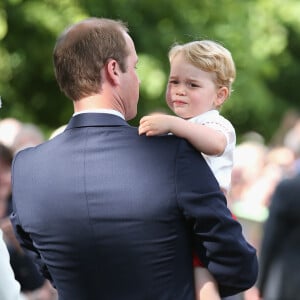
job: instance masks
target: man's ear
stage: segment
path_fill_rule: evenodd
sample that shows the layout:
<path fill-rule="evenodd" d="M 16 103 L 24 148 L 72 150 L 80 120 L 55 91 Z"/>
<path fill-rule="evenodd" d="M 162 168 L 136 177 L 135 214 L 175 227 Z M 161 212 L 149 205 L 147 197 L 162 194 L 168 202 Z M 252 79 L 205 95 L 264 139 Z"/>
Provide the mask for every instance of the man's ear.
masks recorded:
<path fill-rule="evenodd" d="M 219 88 L 219 90 L 217 92 L 217 97 L 215 101 L 215 105 L 218 107 L 222 105 L 228 97 L 229 93 L 229 92 L 228 88 L 223 86 L 224 87 Z"/>
<path fill-rule="evenodd" d="M 113 59 L 110 59 L 105 65 L 106 72 L 108 80 L 113 84 L 116 85 L 118 85 L 120 81 L 120 70 L 119 65 L 117 61 Z"/>

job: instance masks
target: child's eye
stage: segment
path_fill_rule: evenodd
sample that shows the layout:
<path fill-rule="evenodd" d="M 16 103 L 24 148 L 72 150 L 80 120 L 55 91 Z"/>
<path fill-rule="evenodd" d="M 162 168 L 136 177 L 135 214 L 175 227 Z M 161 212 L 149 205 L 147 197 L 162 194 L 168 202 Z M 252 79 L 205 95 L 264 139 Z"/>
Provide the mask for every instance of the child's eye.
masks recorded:
<path fill-rule="evenodd" d="M 170 80 L 169 83 L 172 84 L 178 84 L 178 81 L 176 80 Z"/>
<path fill-rule="evenodd" d="M 187 83 L 187 85 L 194 88 L 195 87 L 199 87 L 199 85 L 191 82 L 189 83 Z"/>

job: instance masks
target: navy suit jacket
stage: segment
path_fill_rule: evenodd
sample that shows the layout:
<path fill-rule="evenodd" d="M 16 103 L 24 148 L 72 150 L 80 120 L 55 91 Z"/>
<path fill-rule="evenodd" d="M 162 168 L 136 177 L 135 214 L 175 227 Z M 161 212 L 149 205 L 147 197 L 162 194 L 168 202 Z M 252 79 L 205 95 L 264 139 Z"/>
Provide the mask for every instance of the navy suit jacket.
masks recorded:
<path fill-rule="evenodd" d="M 257 264 L 256 251 L 244 239 L 240 226 L 232 217 L 226 206 L 226 201 L 211 171 L 202 156 L 184 140 L 173 136 L 146 137 L 138 135 L 137 128 L 129 126 L 122 118 L 108 114 L 86 113 L 73 117 L 64 132 L 53 139 L 33 148 L 25 149 L 17 154 L 13 163 L 13 201 L 14 209 L 11 219 L 22 246 L 34 255 L 41 271 L 56 287 L 61 300 L 112 300 L 116 299 L 135 300 L 194 300 L 192 253 L 193 247 L 219 282 L 221 295 L 225 296 L 245 290 L 254 284 L 257 274 Z"/>

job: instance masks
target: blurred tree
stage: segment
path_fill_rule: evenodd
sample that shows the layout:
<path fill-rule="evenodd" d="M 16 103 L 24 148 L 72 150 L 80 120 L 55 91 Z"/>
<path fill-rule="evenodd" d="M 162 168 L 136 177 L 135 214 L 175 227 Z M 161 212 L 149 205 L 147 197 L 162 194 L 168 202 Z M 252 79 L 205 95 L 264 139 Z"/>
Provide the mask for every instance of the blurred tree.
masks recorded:
<path fill-rule="evenodd" d="M 300 5 L 298 0 L 254 0 L 250 1 L 218 0 L 185 1 L 177 0 L 58 0 L 1 0 L 0 5 L 0 92 L 3 102 L 0 117 L 12 116 L 27 121 L 31 121 L 46 129 L 53 129 L 67 122 L 72 112 L 72 105 L 59 90 L 54 78 L 52 64 L 52 52 L 56 37 L 67 25 L 89 16 L 96 16 L 121 19 L 128 22 L 139 56 L 138 70 L 142 82 L 138 116 L 131 122 L 136 125 L 141 116 L 152 111 L 167 110 L 164 99 L 165 86 L 167 81 L 169 66 L 167 55 L 169 47 L 176 42 L 185 42 L 195 39 L 212 39 L 220 42 L 232 52 L 237 68 L 237 76 L 232 96 L 224 106 L 222 112 L 235 125 L 238 136 L 248 131 L 256 131 L 263 135 L 267 141 L 272 137 L 284 112 L 292 107 L 300 111 L 300 104 L 296 90 L 297 80 L 300 76 L 299 59 L 299 49 L 300 45 L 299 24 Z"/>
<path fill-rule="evenodd" d="M 45 129 L 50 128 L 54 128 L 63 123 L 68 119 L 72 110 L 71 102 L 64 100 L 58 88 L 54 77 L 52 63 L 52 52 L 56 37 L 66 25 L 87 16 L 81 8 L 72 0 L 31 1 L 29 0 L 4 0 L 0 6 L 0 24 L 4 24 L 8 32 L 4 35 L 1 43 L 0 50 L 4 55 L 4 59 L 1 63 L 0 68 L 0 84 L 3 106 L 1 113 L 1 117 L 12 116 L 28 122 L 33 122 Z"/>

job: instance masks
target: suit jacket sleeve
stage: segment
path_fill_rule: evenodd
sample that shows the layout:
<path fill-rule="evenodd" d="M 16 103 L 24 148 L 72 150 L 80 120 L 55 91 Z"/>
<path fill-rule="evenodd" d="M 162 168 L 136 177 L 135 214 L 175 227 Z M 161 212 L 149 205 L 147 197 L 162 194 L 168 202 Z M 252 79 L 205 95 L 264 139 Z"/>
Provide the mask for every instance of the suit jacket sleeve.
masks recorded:
<path fill-rule="evenodd" d="M 34 246 L 33 242 L 28 233 L 26 233 L 23 229 L 16 211 L 14 201 L 13 203 L 13 211 L 11 215 L 10 214 L 10 219 L 12 223 L 16 237 L 19 242 L 21 246 L 28 254 L 30 256 L 34 259 L 33 260 L 41 274 L 47 279 L 54 285 L 50 274 L 39 253 L 35 247 Z M 13 167 L 16 160 L 19 156 L 18 154 L 14 157 L 13 165 Z"/>
<path fill-rule="evenodd" d="M 258 266 L 256 251 L 252 246 L 247 243 L 242 233 L 242 229 L 239 223 L 233 219 L 231 213 L 227 207 L 226 200 L 217 182 L 202 156 L 189 147 L 187 143 L 183 142 L 178 153 L 176 176 L 177 176 L 177 190 L 178 204 L 181 209 L 185 217 L 191 224 L 195 250 L 204 264 L 213 275 L 218 283 L 221 296 L 223 297 L 239 293 L 249 288 L 254 285 L 257 278 Z"/>
<path fill-rule="evenodd" d="M 45 264 L 44 264 L 40 255 L 36 248 L 35 248 L 31 239 L 29 235 L 25 232 L 23 230 L 21 226 L 18 221 L 18 218 L 15 212 L 13 212 L 10 217 L 11 221 L 13 225 L 16 236 L 22 248 L 27 252 L 29 256 L 31 256 L 38 269 L 43 276 L 51 282 L 54 287 L 51 276 Z"/>

